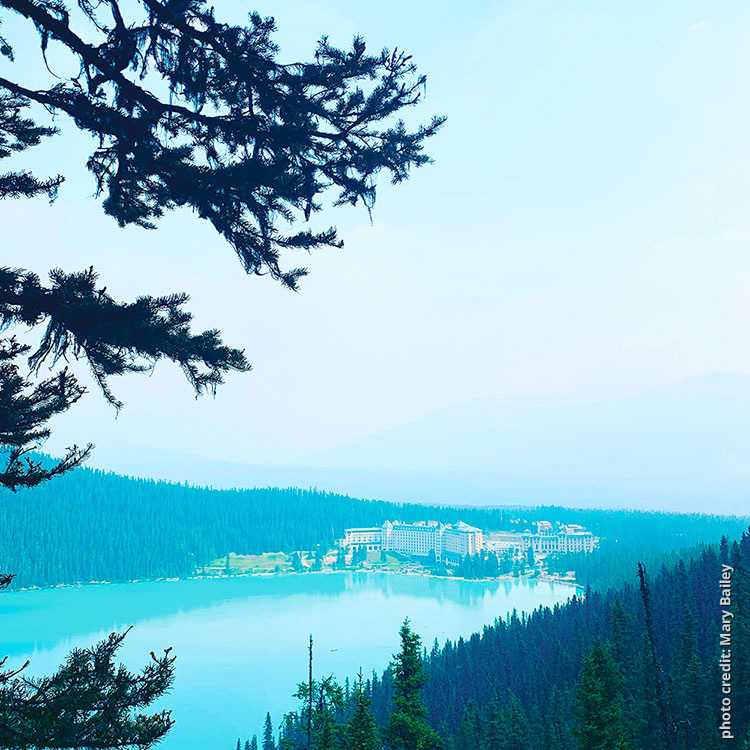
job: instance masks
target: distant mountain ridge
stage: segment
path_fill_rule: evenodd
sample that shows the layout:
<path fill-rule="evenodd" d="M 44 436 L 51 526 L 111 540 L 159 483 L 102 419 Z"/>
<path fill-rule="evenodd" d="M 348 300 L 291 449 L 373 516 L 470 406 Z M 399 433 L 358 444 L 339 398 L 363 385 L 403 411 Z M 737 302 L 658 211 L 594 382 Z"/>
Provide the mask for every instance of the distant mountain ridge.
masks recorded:
<path fill-rule="evenodd" d="M 584 400 L 557 396 L 523 396 L 462 402 L 412 422 L 355 440 L 338 448 L 315 454 L 286 466 L 231 463 L 161 450 L 136 451 L 129 456 L 121 454 L 97 465 L 123 473 L 215 487 L 312 487 L 360 497 L 377 497 L 383 500 L 461 505 L 558 504 L 580 507 L 623 507 L 745 514 L 750 504 L 750 375 L 723 373 L 692 378 L 678 384 L 619 399 Z"/>
<path fill-rule="evenodd" d="M 457 471 L 488 471 L 506 476 L 569 480 L 573 479 L 739 481 L 750 483 L 750 376 L 720 374 L 690 379 L 678 385 L 620 399 L 588 401 L 551 397 L 525 397 L 465 401 L 405 425 L 361 438 L 339 448 L 315 455 L 309 464 L 330 467 Z"/>

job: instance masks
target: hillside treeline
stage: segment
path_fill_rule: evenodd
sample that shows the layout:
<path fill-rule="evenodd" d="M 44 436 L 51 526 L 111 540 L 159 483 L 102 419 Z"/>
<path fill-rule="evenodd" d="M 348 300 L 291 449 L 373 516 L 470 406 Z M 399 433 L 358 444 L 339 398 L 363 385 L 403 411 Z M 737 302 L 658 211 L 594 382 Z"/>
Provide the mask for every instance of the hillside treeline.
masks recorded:
<path fill-rule="evenodd" d="M 349 679 L 342 690 L 331 677 L 312 683 L 314 693 L 301 681 L 296 695 L 303 703 L 302 710 L 283 717 L 277 745 L 269 716 L 261 743 L 255 737 L 245 745 L 248 750 L 406 750 L 419 747 L 435 750 L 716 750 L 721 747 L 745 750 L 750 747 L 750 530 L 737 542 L 701 547 L 671 566 L 649 571 L 634 564 L 631 583 L 605 593 L 590 591 L 552 609 L 540 608 L 529 615 L 513 615 L 469 637 L 424 649 L 414 633 L 408 693 L 404 690 L 403 647 L 387 671 L 363 682 L 361 672 L 351 691 Z M 307 674 L 300 664 L 300 678 Z"/>
<path fill-rule="evenodd" d="M 314 490 L 284 489 L 218 490 L 131 478 L 84 469 L 30 490 L 0 493 L 0 570 L 15 572 L 14 586 L 40 586 L 89 581 L 112 581 L 189 575 L 212 560 L 232 552 L 239 554 L 315 549 L 318 545 L 331 546 L 347 527 L 378 525 L 389 519 L 412 521 L 431 519 L 451 523 L 461 520 L 485 529 L 525 529 L 539 519 L 583 524 L 624 551 L 647 543 L 650 554 L 677 549 L 726 534 L 737 536 L 746 525 L 743 519 L 623 511 L 573 510 L 551 506 L 535 508 L 452 508 L 362 500 Z M 597 567 L 603 576 L 610 562 L 597 552 L 585 564 Z M 623 575 L 621 560 L 613 558 L 610 579 Z"/>

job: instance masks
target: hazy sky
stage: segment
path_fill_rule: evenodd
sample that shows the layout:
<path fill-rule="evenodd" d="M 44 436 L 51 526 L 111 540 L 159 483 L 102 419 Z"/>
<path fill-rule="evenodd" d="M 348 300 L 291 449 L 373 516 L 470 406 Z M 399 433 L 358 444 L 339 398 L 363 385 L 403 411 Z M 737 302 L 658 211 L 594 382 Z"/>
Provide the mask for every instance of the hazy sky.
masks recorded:
<path fill-rule="evenodd" d="M 618 396 L 714 371 L 750 372 L 750 264 L 749 5 L 744 2 L 505 2 L 439 3 L 263 2 L 250 6 L 216 0 L 216 14 L 239 20 L 252 7 L 277 18 L 282 60 L 309 59 L 321 34 L 344 47 L 360 32 L 371 50 L 396 46 L 409 51 L 428 78 L 427 99 L 410 117 L 447 114 L 448 124 L 427 146 L 436 163 L 417 172 L 406 185 L 380 190 L 372 225 L 364 210 L 331 209 L 317 219 L 320 227 L 336 223 L 347 247 L 287 262 L 312 269 L 297 295 L 266 278 L 245 277 L 231 249 L 209 226 L 186 211 L 170 214 L 155 232 L 117 228 L 91 197 L 93 181 L 84 168 L 90 141 L 75 133 L 58 137 L 33 156 L 41 171 L 64 171 L 69 178 L 51 209 L 44 200 L 0 204 L 5 263 L 45 271 L 56 264 L 70 271 L 94 265 L 115 298 L 188 290 L 198 327 L 221 327 L 228 342 L 246 349 L 255 371 L 232 378 L 215 399 L 196 400 L 176 368 L 161 364 L 152 377 L 135 377 L 111 383 L 127 406 L 118 419 L 95 393 L 59 421 L 50 448 L 91 439 L 110 451 L 134 441 L 251 463 L 294 460 L 294 456 L 414 419 L 466 398 L 533 393 Z M 18 67 L 36 60 L 34 51 L 20 49 Z M 19 22 L 7 19 L 3 29 L 11 37 Z"/>

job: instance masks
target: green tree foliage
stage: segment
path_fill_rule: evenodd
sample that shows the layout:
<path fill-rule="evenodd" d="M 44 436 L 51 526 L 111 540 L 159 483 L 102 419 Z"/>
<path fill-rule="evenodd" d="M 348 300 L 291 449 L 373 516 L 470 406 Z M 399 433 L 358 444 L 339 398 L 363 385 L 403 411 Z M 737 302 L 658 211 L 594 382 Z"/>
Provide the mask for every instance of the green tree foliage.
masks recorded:
<path fill-rule="evenodd" d="M 636 561 L 631 559 L 631 583 L 604 593 L 589 589 L 584 597 L 573 596 L 568 603 L 521 616 L 514 613 L 466 639 L 462 638 L 431 651 L 426 665 L 430 676 L 422 691 L 427 721 L 444 738 L 446 750 L 503 750 L 511 739 L 526 750 L 569 750 L 575 747 L 627 747 L 639 750 L 674 750 L 688 746 L 696 750 L 717 750 L 722 744 L 718 731 L 718 585 L 724 564 L 732 567 L 732 608 L 735 614 L 732 636 L 732 724 L 738 748 L 750 738 L 746 681 L 734 673 L 744 668 L 746 656 L 736 644 L 744 645 L 744 631 L 738 627 L 746 613 L 744 596 L 750 582 L 750 531 L 736 543 L 693 548 L 678 564 L 661 566 L 645 580 L 647 596 L 643 597 Z M 389 672 L 372 678 L 370 695 L 377 725 L 387 727 L 395 684 Z"/>
<path fill-rule="evenodd" d="M 475 735 L 477 739 L 471 741 L 481 750 L 527 750 L 530 741 L 529 720 L 523 708 L 517 698 L 511 693 L 503 705 L 493 700 L 486 709 L 483 722 L 479 717 L 476 710 L 472 708 L 468 724 L 462 724 L 466 729 L 472 727 L 469 732 L 469 736 Z M 462 729 L 459 728 L 459 737 Z"/>
<path fill-rule="evenodd" d="M 505 750 L 526 750 L 530 744 L 529 719 L 521 704 L 514 694 L 511 693 L 505 709 Z"/>
<path fill-rule="evenodd" d="M 500 565 L 497 556 L 494 552 L 486 552 L 482 551 L 474 555 L 466 555 L 455 569 L 455 573 L 457 576 L 469 579 L 475 579 L 496 578 L 500 573 Z"/>
<path fill-rule="evenodd" d="M 321 210 L 323 194 L 331 187 L 334 205 L 375 205 L 377 175 L 386 171 L 394 184 L 407 178 L 411 169 L 430 162 L 422 147 L 444 122 L 439 117 L 411 132 L 396 115 L 420 101 L 426 84 L 408 54 L 393 50 L 371 56 L 359 36 L 346 52 L 321 39 L 312 62 L 284 64 L 277 60 L 273 20 L 251 12 L 247 27 L 222 23 L 202 0 L 174 4 L 150 0 L 98 4 L 81 0 L 71 9 L 58 0 L 1 0 L 0 9 L 17 14 L 39 33 L 41 56 L 48 68 L 50 47 L 61 48 L 79 63 L 76 74 L 54 71 L 49 89 L 28 86 L 31 71 L 15 67 L 12 42 L 0 37 L 0 52 L 7 60 L 8 77 L 0 77 L 0 159 L 19 153 L 57 132 L 27 117 L 30 103 L 68 117 L 77 129 L 92 135 L 95 145 L 87 164 L 106 212 L 120 224 L 153 228 L 164 213 L 185 206 L 210 223 L 235 251 L 245 272 L 268 275 L 293 290 L 307 269 L 284 267 L 283 254 L 342 245 L 334 227 L 310 228 L 311 216 Z M 224 346 L 216 330 L 191 334 L 185 294 L 138 298 L 134 303 L 116 303 L 99 284 L 94 269 L 74 274 L 54 269 L 48 287 L 27 270 L 4 268 L 0 277 L 0 328 L 43 325 L 42 344 L 32 352 L 7 340 L 2 343 L 3 376 L 12 380 L 1 394 L 0 447 L 10 454 L 0 482 L 9 488 L 32 486 L 76 467 L 88 456 L 92 446 L 74 447 L 51 468 L 27 456 L 49 432 L 48 419 L 73 405 L 83 393 L 74 376 L 64 368 L 56 373 L 61 396 L 42 409 L 51 381 L 35 378 L 43 361 L 54 365 L 68 357 L 84 359 L 107 400 L 120 407 L 107 381 L 113 375 L 147 370 L 162 358 L 177 362 L 198 394 L 215 389 L 228 371 L 250 369 L 241 351 Z M 63 178 L 37 179 L 24 170 L 0 174 L 0 198 L 54 196 Z M 20 376 L 18 360 L 30 354 L 31 376 Z"/>
<path fill-rule="evenodd" d="M 392 707 L 387 727 L 379 732 L 373 712 L 370 691 L 380 684 L 374 674 L 372 682 L 365 683 L 361 669 L 351 692 L 342 690 L 331 676 L 314 680 L 312 666 L 312 637 L 310 643 L 307 681 L 299 684 L 294 696 L 300 701 L 301 709 L 289 713 L 284 718 L 279 746 L 281 750 L 381 750 L 384 746 L 391 750 L 441 750 L 442 742 L 439 736 L 426 722 L 426 710 L 420 694 L 428 679 L 423 667 L 420 638 L 412 632 L 407 619 L 400 630 L 401 650 L 394 657 L 389 673 L 389 684 L 392 688 Z"/>
<path fill-rule="evenodd" d="M 341 245 L 334 230 L 282 232 L 281 227 L 320 211 L 322 194 L 331 186 L 336 190 L 335 204 L 374 206 L 376 176 L 386 170 L 395 183 L 407 179 L 410 169 L 429 162 L 422 143 L 439 129 L 442 117 L 412 132 L 392 116 L 420 102 L 425 83 L 409 55 L 395 50 L 368 55 L 364 41 L 356 37 L 349 51 L 335 48 L 323 37 L 312 62 L 284 64 L 277 60 L 278 47 L 272 40 L 276 22 L 251 12 L 247 26 L 231 26 L 216 19 L 213 9 L 199 0 L 176 5 L 152 0 L 103 6 L 80 2 L 74 25 L 71 11 L 53 0 L 3 0 L 2 6 L 17 13 L 39 31 L 43 53 L 49 45 L 60 45 L 80 62 L 80 72 L 43 91 L 23 85 L 23 71 L 15 69 L 16 81 L 0 77 L 0 87 L 72 118 L 78 128 L 94 135 L 97 145 L 87 164 L 104 199 L 104 210 L 122 225 L 133 223 L 150 228 L 167 211 L 186 205 L 211 222 L 231 245 L 247 272 L 268 274 L 293 288 L 305 269 L 281 270 L 280 255 L 283 251 Z"/>
<path fill-rule="evenodd" d="M 119 304 L 101 287 L 92 268 L 80 273 L 67 274 L 58 269 L 50 273 L 51 284 L 45 287 L 36 274 L 0 267 L 0 329 L 19 326 L 44 328 L 40 344 L 35 348 L 17 343 L 13 338 L 0 340 L 0 448 L 10 449 L 6 470 L 0 474 L 0 484 L 12 489 L 31 486 L 77 466 L 92 448 L 73 449 L 51 469 L 24 457 L 49 434 L 48 421 L 68 408 L 82 396 L 85 390 L 65 367 L 52 377 L 35 383 L 19 374 L 18 360 L 28 355 L 28 364 L 35 375 L 47 361 L 53 366 L 70 356 L 85 360 L 106 399 L 118 409 L 122 406 L 109 387 L 109 377 L 129 373 L 149 371 L 160 360 L 167 359 L 179 365 L 196 393 L 214 392 L 227 371 L 247 371 L 249 367 L 242 353 L 223 345 L 216 330 L 194 335 L 189 328 L 191 315 L 182 308 L 189 296 L 180 294 L 158 297 L 141 297 L 134 303 Z"/>
<path fill-rule="evenodd" d="M 322 570 L 323 563 L 324 551 L 321 546 L 322 545 L 317 545 L 314 554 L 314 559 L 312 567 L 312 571 L 318 571 Z"/>
<path fill-rule="evenodd" d="M 55 128 L 37 126 L 33 120 L 22 115 L 28 104 L 28 100 L 16 95 L 0 92 L 0 159 L 8 158 L 39 144 L 43 138 L 51 136 L 58 132 Z M 36 178 L 27 171 L 14 171 L 0 174 L 0 199 L 7 198 L 35 197 L 39 195 L 44 195 L 53 200 L 63 179 L 61 175 L 51 178 L 40 180 Z M 0 36 L 0 54 L 6 57 L 11 53 L 10 47 L 4 46 L 4 40 Z"/>
<path fill-rule="evenodd" d="M 698 651 L 696 615 L 692 610 L 686 610 L 680 636 L 680 641 L 673 668 L 672 691 L 670 702 L 675 719 L 676 743 L 677 750 L 686 750 L 707 745 L 716 735 L 711 708 L 704 697 L 709 694 L 712 680 L 706 680 L 706 670 L 701 662 Z"/>
<path fill-rule="evenodd" d="M 455 740 L 450 744 L 458 750 L 478 750 L 481 746 L 481 739 L 482 735 L 480 714 L 476 706 L 473 702 L 469 702 L 463 714 Z"/>
<path fill-rule="evenodd" d="M 320 680 L 318 684 L 314 685 L 313 700 L 313 719 L 312 750 L 337 750 L 340 746 L 342 728 L 337 716 L 343 708 L 343 692 L 332 677 L 328 676 Z"/>
<path fill-rule="evenodd" d="M 12 43 L 0 37 L 0 50 L 11 78 L 0 77 L 0 159 L 22 152 L 56 132 L 27 117 L 29 103 L 68 117 L 76 128 L 92 135 L 96 146 L 87 162 L 105 211 L 120 224 L 153 228 L 165 212 L 186 206 L 211 223 L 237 253 L 245 273 L 269 275 L 292 290 L 307 270 L 283 267 L 282 253 L 342 245 L 334 228 L 294 227 L 320 210 L 322 195 L 329 186 L 335 190 L 334 204 L 374 206 L 377 176 L 385 170 L 395 183 L 407 179 L 410 169 L 429 162 L 422 143 L 442 125 L 440 117 L 412 132 L 395 115 L 420 101 L 425 83 L 408 55 L 395 51 L 369 56 L 360 37 L 346 53 L 321 40 L 311 63 L 287 64 L 277 62 L 273 20 L 251 13 L 247 27 L 222 24 L 202 0 L 97 4 L 82 0 L 72 10 L 59 0 L 0 0 L 0 11 L 16 13 L 39 33 L 41 56 L 49 69 L 48 49 L 55 45 L 78 61 L 77 74 L 54 73 L 49 89 L 28 86 L 32 71 L 15 67 Z M 0 485 L 13 490 L 34 486 L 79 467 L 93 448 L 72 446 L 60 461 L 44 462 L 31 454 L 50 433 L 49 420 L 78 402 L 85 390 L 65 367 L 41 381 L 38 376 L 43 365 L 53 369 L 69 358 L 84 360 L 107 401 L 121 408 L 108 382 L 112 376 L 147 371 L 164 358 L 178 364 L 197 394 L 214 391 L 227 372 L 250 370 L 242 351 L 225 346 L 216 329 L 193 335 L 184 293 L 120 303 L 109 295 L 92 268 L 77 274 L 54 269 L 47 284 L 25 269 L 0 268 L 0 331 L 23 325 L 39 332 L 39 346 L 23 345 L 11 337 L 0 340 L 0 450 L 6 465 L 0 472 Z M 89 653 L 97 668 L 86 674 L 86 652 L 74 652 L 70 662 L 44 685 L 4 680 L 5 722 L 26 743 L 42 746 L 49 736 L 60 746 L 108 747 L 120 744 L 147 744 L 168 730 L 169 718 L 129 718 L 130 707 L 147 705 L 157 692 L 130 695 L 127 672 L 117 671 L 113 690 L 108 683 L 107 650 Z M 0 174 L 0 198 L 54 196 L 63 178 L 39 178 L 23 170 Z M 62 679 L 63 697 L 90 701 L 72 705 L 72 714 L 56 700 L 55 690 Z M 30 375 L 21 374 L 20 361 L 27 359 Z M 274 747 L 272 739 L 264 734 L 264 750 Z M 99 713 L 114 725 L 110 729 L 97 719 Z M 110 650 L 120 642 L 112 635 Z"/>
<path fill-rule="evenodd" d="M 281 745 L 285 750 L 322 749 L 329 750 L 337 729 L 333 704 L 336 700 L 336 687 L 331 678 L 300 683 L 294 695 L 302 705 L 300 712 L 292 712 L 285 717 L 285 728 Z"/>
<path fill-rule="evenodd" d="M 23 674 L 27 665 L 15 670 L 0 670 L 0 748 L 104 748 L 123 747 L 148 748 L 164 736 L 173 723 L 169 710 L 147 716 L 141 711 L 169 689 L 173 681 L 174 659 L 167 649 L 162 656 L 151 655 L 152 661 L 138 674 L 131 673 L 123 665 L 117 666 L 112 659 L 127 633 L 114 634 L 90 649 L 75 649 L 61 668 L 49 678 L 26 678 Z"/>
<path fill-rule="evenodd" d="M 628 750 L 631 746 L 627 738 L 623 712 L 623 677 L 609 649 L 597 638 L 591 651 L 585 658 L 581 678 L 576 691 L 576 705 L 577 723 L 575 729 L 581 750 Z"/>
<path fill-rule="evenodd" d="M 277 750 L 270 713 L 267 713 L 265 719 L 262 737 L 262 742 L 261 746 L 262 750 Z"/>
<path fill-rule="evenodd" d="M 649 750 L 665 750 L 665 734 L 662 722 L 658 720 L 660 713 L 659 697 L 655 677 L 658 673 L 658 668 L 653 659 L 653 654 L 648 637 L 644 632 L 635 663 L 633 697 L 633 701 L 627 713 L 629 717 L 635 746 L 639 748 L 649 748 Z"/>
<path fill-rule="evenodd" d="M 345 731 L 341 721 L 341 716 L 344 706 L 344 693 L 331 675 L 316 681 L 313 676 L 313 641 L 311 635 L 309 643 L 308 678 L 306 682 L 300 683 L 294 695 L 301 703 L 299 711 L 290 712 L 284 718 L 279 746 L 281 750 L 341 750 Z"/>
<path fill-rule="evenodd" d="M 338 570 L 343 570 L 347 568 L 346 559 L 346 549 L 342 547 L 338 547 L 336 550 L 335 567 Z"/>
<path fill-rule="evenodd" d="M 0 491 L 0 559 L 13 560 L 23 548 L 13 586 L 43 586 L 77 582 L 187 576 L 230 551 L 240 554 L 259 554 L 265 551 L 314 549 L 320 543 L 329 549 L 348 527 L 378 525 L 391 518 L 414 521 L 432 518 L 445 523 L 464 521 L 483 528 L 508 528 L 518 513 L 518 509 L 452 508 L 358 500 L 335 494 L 297 490 L 211 490 L 116 476 L 82 468 L 53 482 L 17 493 Z M 651 560 L 666 559 L 675 537 L 696 542 L 724 534 L 739 536 L 747 525 L 746 520 L 708 516 L 606 511 L 583 511 L 566 517 L 572 521 L 611 529 L 628 542 L 646 536 L 652 538 Z M 634 561 L 616 557 L 617 577 L 632 576 Z M 525 514 L 549 518 L 559 511 L 542 508 L 524 510 Z M 608 559 L 598 558 L 605 584 L 615 568 L 608 568 Z M 104 547 L 100 543 L 101 537 L 112 541 Z"/>
<path fill-rule="evenodd" d="M 733 661 L 732 665 L 734 689 L 734 718 L 736 726 L 744 728 L 746 744 L 750 747 L 750 529 L 732 546 L 729 563 L 733 569 L 731 580 L 733 623 Z"/>
<path fill-rule="evenodd" d="M 353 714 L 345 726 L 345 750 L 377 750 L 379 741 L 377 728 L 371 709 L 371 701 L 364 683 L 363 675 L 360 668 L 351 697 L 351 702 L 353 706 Z"/>
<path fill-rule="evenodd" d="M 0 473 L 0 485 L 14 490 L 23 487 L 30 487 L 63 474 L 81 464 L 87 457 L 93 446 L 89 445 L 82 448 L 71 446 L 64 457 L 51 465 L 47 465 L 29 455 L 30 446 L 36 446 L 50 435 L 50 430 L 47 424 L 52 417 L 65 411 L 82 397 L 85 390 L 65 368 L 53 376 L 35 383 L 21 373 L 16 360 L 31 351 L 30 345 L 19 343 L 15 337 L 0 339 L 0 454 L 5 460 L 6 466 Z M 0 268 L 0 278 L 3 272 Z"/>
<path fill-rule="evenodd" d="M 437 733 L 426 723 L 427 712 L 421 693 L 428 679 L 423 664 L 421 654 L 421 638 L 413 632 L 407 618 L 399 631 L 401 650 L 394 656 L 390 669 L 392 674 L 394 710 L 389 719 L 384 735 L 387 747 L 391 750 L 439 750 L 443 745 Z"/>
<path fill-rule="evenodd" d="M 302 572 L 303 568 L 300 555 L 297 551 L 294 551 L 291 557 L 291 564 L 294 571 L 298 573 Z"/>

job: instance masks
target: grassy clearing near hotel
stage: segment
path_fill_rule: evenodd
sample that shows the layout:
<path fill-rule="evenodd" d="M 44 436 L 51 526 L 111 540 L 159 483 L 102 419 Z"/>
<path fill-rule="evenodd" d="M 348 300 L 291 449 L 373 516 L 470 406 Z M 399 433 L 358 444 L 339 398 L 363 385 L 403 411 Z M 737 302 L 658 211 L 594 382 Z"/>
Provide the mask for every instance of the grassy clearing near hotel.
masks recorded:
<path fill-rule="evenodd" d="M 379 567 L 390 568 L 399 568 L 403 567 L 405 563 L 411 562 L 404 556 L 394 552 L 385 552 L 384 557 L 386 559 L 382 559 L 380 551 L 370 551 L 367 556 L 367 562 Z"/>
<path fill-rule="evenodd" d="M 204 569 L 205 573 L 223 574 L 227 572 L 237 574 L 241 573 L 264 574 L 292 571 L 291 557 L 284 552 L 269 552 L 256 555 L 237 555 L 233 553 L 227 556 L 215 559 Z"/>
<path fill-rule="evenodd" d="M 294 572 L 292 555 L 282 552 L 268 552 L 260 554 L 237 554 L 233 553 L 212 560 L 209 565 L 199 569 L 197 573 L 207 575 L 268 574 Z M 419 564 L 398 553 L 388 552 L 382 557 L 380 551 L 370 551 L 365 560 L 358 563 L 346 565 L 346 569 L 364 569 L 397 570 L 421 568 Z M 316 553 L 309 551 L 298 551 L 303 571 L 329 571 L 337 569 L 338 551 L 331 549 L 321 556 L 321 564 L 316 568 Z"/>

